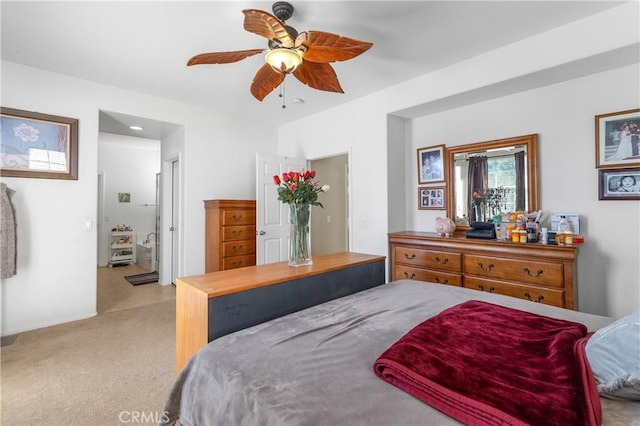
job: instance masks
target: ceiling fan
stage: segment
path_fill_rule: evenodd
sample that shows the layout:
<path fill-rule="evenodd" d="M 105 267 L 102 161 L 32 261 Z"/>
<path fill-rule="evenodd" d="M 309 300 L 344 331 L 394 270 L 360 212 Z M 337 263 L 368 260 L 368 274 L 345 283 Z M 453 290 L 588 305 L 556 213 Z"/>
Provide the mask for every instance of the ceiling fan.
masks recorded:
<path fill-rule="evenodd" d="M 322 31 L 307 31 L 299 33 L 291 26 L 285 25 L 285 21 L 293 15 L 294 9 L 289 2 L 279 1 L 272 4 L 273 15 L 261 10 L 253 9 L 246 9 L 242 11 L 244 15 L 244 29 L 268 39 L 268 49 L 253 49 L 237 51 L 204 53 L 192 57 L 188 62 L 188 66 L 203 64 L 218 64 L 233 63 L 266 51 L 265 62 L 254 76 L 250 89 L 253 96 L 261 101 L 276 88 L 282 84 L 287 74 L 293 74 L 300 82 L 315 89 L 332 92 L 344 93 L 338 81 L 337 76 L 330 62 L 349 60 L 368 50 L 374 44 L 367 42 L 353 39 Z"/>

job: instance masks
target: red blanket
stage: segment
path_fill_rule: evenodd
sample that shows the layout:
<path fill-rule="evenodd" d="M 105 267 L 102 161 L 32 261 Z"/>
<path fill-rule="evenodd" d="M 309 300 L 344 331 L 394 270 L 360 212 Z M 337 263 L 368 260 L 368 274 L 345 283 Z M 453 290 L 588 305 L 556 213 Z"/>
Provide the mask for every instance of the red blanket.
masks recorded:
<path fill-rule="evenodd" d="M 594 380 L 584 353 L 587 331 L 584 325 L 478 301 L 469 301 L 450 308 L 418 325 L 383 353 L 374 364 L 374 371 L 379 377 L 457 420 L 469 425 L 505 424 L 514 425 L 601 425 L 601 408 Z"/>

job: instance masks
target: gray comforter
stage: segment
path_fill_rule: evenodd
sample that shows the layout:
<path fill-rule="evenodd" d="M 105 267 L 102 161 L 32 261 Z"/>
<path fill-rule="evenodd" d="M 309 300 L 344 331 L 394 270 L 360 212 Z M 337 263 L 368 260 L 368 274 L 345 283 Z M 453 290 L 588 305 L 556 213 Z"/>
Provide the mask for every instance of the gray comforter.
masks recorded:
<path fill-rule="evenodd" d="M 584 323 L 591 332 L 608 324 L 613 319 L 548 306 L 523 300 L 456 287 L 406 280 L 401 280 L 338 299 L 216 339 L 197 353 L 178 376 L 164 407 L 163 424 L 173 424 L 178 418 L 183 426 L 212 425 L 437 425 L 459 424 L 450 418 L 375 376 L 372 366 L 377 357 L 417 324 L 449 307 L 468 300 L 482 300 L 553 317 Z M 605 424 L 620 421 L 609 416 L 625 416 L 625 406 L 618 402 L 603 402 Z"/>

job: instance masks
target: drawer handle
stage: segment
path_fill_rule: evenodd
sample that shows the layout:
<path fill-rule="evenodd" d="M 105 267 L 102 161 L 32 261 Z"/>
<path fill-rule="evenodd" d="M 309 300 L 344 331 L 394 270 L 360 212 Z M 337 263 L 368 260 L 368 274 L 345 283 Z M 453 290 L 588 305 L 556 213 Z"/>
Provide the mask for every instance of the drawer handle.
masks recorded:
<path fill-rule="evenodd" d="M 443 284 L 449 284 L 448 279 L 445 279 L 441 282 L 439 277 L 435 277 L 434 280 L 436 283 Z"/>
<path fill-rule="evenodd" d="M 541 276 L 542 275 L 544 271 L 541 269 L 540 268 L 534 276 L 529 269 L 530 268 L 525 267 L 524 269 L 523 267 L 523 272 L 528 273 L 526 274 L 532 277 L 536 277 L 536 278 Z"/>
<path fill-rule="evenodd" d="M 232 231 L 233 235 L 236 236 L 240 236 L 242 235 L 242 231 L 240 230 L 236 230 Z"/>
<path fill-rule="evenodd" d="M 232 215 L 232 217 L 235 221 L 239 221 L 242 220 L 243 216 L 241 215 L 234 215 L 236 214 Z"/>
<path fill-rule="evenodd" d="M 404 255 L 406 259 L 410 260 L 415 259 L 416 256 L 415 253 L 410 256 L 405 252 Z"/>
<path fill-rule="evenodd" d="M 493 293 L 495 290 L 496 289 L 492 286 L 487 290 L 489 293 Z M 482 291 L 485 291 L 484 287 L 485 286 L 481 284 L 479 286 L 478 284 L 478 288 Z"/>
<path fill-rule="evenodd" d="M 242 246 L 233 246 L 233 252 L 237 253 L 242 251 Z"/>
<path fill-rule="evenodd" d="M 545 299 L 543 295 L 539 295 L 537 298 L 537 300 L 533 300 L 529 292 L 525 292 L 524 295 L 526 299 L 535 302 L 540 302 Z"/>
<path fill-rule="evenodd" d="M 494 264 L 490 264 L 485 267 L 483 263 L 481 262 L 477 262 L 477 266 L 482 269 L 486 271 L 489 271 L 495 267 L 495 265 Z"/>
<path fill-rule="evenodd" d="M 445 258 L 442 260 L 437 256 L 436 255 L 435 259 L 438 264 L 446 265 L 448 262 L 448 258 Z"/>
<path fill-rule="evenodd" d="M 235 268 L 242 266 L 242 261 L 234 261 L 233 263 L 232 261 L 232 266 Z"/>
<path fill-rule="evenodd" d="M 409 275 L 405 270 L 404 274 L 406 278 L 410 279 L 414 279 L 415 277 L 415 273 L 412 273 L 410 277 Z"/>

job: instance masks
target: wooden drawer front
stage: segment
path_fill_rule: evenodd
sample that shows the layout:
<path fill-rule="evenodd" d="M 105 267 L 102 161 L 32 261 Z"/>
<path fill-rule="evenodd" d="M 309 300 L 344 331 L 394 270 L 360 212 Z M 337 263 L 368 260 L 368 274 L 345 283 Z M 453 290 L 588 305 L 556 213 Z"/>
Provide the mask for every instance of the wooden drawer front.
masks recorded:
<path fill-rule="evenodd" d="M 461 286 L 462 282 L 461 276 L 437 271 L 424 270 L 398 265 L 395 266 L 395 275 L 394 280 L 409 279 L 447 285 Z"/>
<path fill-rule="evenodd" d="M 563 287 L 563 265 L 559 263 L 542 262 L 535 260 L 531 261 L 489 257 L 485 256 L 464 255 L 464 270 L 465 274 L 477 275 L 520 282 L 529 283 L 546 286 Z"/>
<path fill-rule="evenodd" d="M 426 250 L 407 247 L 396 247 L 394 253 L 395 262 L 407 265 L 412 265 L 451 272 L 461 272 L 461 254 L 455 253 Z"/>
<path fill-rule="evenodd" d="M 255 226 L 224 226 L 223 229 L 223 241 L 246 240 L 255 240 Z"/>
<path fill-rule="evenodd" d="M 238 268 L 255 265 L 256 261 L 256 255 L 248 255 L 246 256 L 240 256 L 225 258 L 223 260 L 223 269 L 226 270 Z"/>
<path fill-rule="evenodd" d="M 235 241 L 223 243 L 223 250 L 222 257 L 230 257 L 243 255 L 254 254 L 256 251 L 256 245 L 254 240 L 241 240 L 239 241 Z"/>
<path fill-rule="evenodd" d="M 251 225 L 255 225 L 256 221 L 256 214 L 255 210 L 225 210 L 223 213 L 223 225 L 240 225 L 244 224 Z"/>
<path fill-rule="evenodd" d="M 559 290 L 536 288 L 538 287 L 530 287 L 513 283 L 503 283 L 477 278 L 465 277 L 463 286 L 467 288 L 519 298 L 560 307 L 565 307 L 564 300 L 564 292 Z"/>

